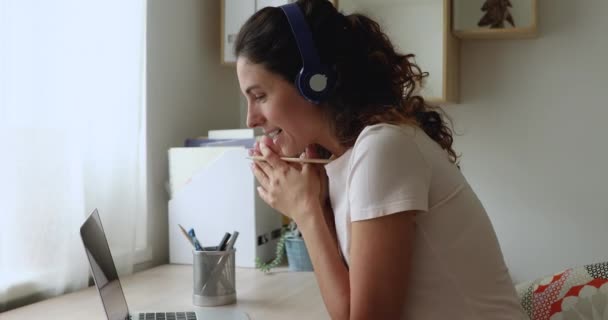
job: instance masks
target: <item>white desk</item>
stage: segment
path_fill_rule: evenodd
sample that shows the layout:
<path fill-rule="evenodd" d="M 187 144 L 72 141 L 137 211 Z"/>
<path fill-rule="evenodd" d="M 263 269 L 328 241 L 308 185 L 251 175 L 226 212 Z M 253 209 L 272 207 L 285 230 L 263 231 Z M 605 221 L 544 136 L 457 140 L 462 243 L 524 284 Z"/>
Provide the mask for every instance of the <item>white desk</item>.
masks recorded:
<path fill-rule="evenodd" d="M 285 268 L 280 268 L 268 276 L 256 269 L 237 268 L 236 277 L 237 303 L 229 306 L 211 307 L 215 309 L 237 309 L 246 312 L 252 320 L 297 319 L 311 319 L 320 320 L 329 318 L 321 297 L 313 272 L 290 272 Z M 152 311 L 168 311 L 193 310 L 197 308 L 192 305 L 192 265 L 163 265 L 121 279 L 129 308 L 133 310 Z M 99 295 L 93 286 L 83 290 L 30 305 L 0 314 L 0 320 L 58 319 L 67 320 L 75 319 L 106 320 Z"/>

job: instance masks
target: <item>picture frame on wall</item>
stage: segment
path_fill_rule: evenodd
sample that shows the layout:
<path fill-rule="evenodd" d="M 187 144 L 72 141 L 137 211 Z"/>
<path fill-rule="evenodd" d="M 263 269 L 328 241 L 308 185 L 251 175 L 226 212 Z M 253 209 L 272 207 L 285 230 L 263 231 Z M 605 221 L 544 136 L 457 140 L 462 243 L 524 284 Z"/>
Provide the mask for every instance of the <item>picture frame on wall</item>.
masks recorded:
<path fill-rule="evenodd" d="M 538 0 L 453 0 L 453 32 L 455 36 L 461 39 L 514 39 L 533 38 L 537 36 L 537 16 Z"/>

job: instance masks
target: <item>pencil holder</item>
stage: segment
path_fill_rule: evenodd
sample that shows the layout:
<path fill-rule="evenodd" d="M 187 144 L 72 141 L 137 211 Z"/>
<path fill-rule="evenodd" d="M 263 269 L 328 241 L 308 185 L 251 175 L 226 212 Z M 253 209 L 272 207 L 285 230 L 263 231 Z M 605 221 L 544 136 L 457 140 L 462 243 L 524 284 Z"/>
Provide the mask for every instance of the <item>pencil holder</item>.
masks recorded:
<path fill-rule="evenodd" d="M 235 249 L 223 251 L 199 251 L 193 250 L 193 304 L 197 306 L 216 306 L 236 303 L 235 269 Z"/>

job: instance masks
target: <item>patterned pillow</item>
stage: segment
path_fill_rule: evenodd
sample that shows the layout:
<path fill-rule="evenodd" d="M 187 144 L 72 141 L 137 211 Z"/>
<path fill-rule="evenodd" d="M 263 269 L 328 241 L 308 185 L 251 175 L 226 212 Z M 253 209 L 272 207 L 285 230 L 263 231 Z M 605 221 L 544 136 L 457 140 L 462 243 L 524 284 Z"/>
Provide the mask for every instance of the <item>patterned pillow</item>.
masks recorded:
<path fill-rule="evenodd" d="M 516 287 L 522 306 L 531 320 L 608 320 L 608 262 L 604 262 L 567 269 L 554 275 L 519 284 Z"/>

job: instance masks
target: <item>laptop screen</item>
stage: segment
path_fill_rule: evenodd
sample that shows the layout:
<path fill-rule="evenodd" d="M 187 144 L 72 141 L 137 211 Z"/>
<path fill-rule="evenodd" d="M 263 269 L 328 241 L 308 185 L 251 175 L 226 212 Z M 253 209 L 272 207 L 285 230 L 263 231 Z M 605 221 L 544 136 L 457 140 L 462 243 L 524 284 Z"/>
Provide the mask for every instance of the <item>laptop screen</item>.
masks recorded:
<path fill-rule="evenodd" d="M 81 236 L 88 258 L 95 283 L 99 291 L 106 314 L 109 320 L 121 320 L 128 319 L 128 309 L 115 266 L 98 213 L 96 209 L 83 224 L 80 230 Z"/>

